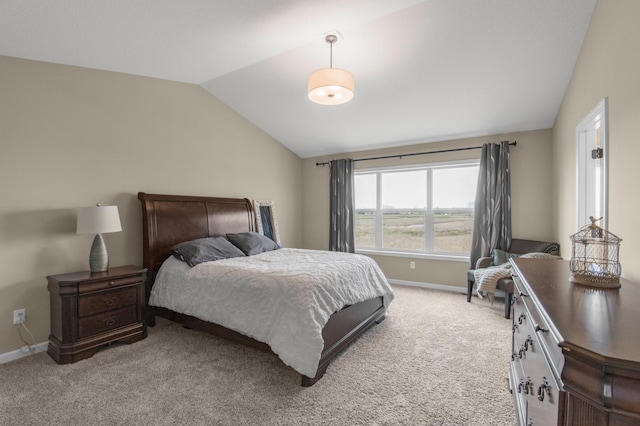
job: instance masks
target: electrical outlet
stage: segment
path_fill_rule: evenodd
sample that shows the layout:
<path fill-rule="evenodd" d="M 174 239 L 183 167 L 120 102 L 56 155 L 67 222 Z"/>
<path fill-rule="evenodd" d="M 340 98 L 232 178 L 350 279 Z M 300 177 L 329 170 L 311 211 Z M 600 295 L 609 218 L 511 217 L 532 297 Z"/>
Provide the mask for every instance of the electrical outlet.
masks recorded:
<path fill-rule="evenodd" d="M 27 309 L 23 308 L 22 309 L 14 310 L 13 313 L 13 324 L 15 325 L 26 322 L 26 310 Z"/>
<path fill-rule="evenodd" d="M 415 269 L 415 261 L 410 261 L 410 269 Z"/>

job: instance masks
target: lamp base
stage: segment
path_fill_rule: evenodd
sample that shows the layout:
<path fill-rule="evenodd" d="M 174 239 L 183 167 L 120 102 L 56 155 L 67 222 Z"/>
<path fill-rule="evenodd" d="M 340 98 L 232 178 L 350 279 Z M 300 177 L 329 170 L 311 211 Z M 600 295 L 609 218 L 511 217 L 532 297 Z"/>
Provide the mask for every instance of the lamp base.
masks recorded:
<path fill-rule="evenodd" d="M 103 272 L 107 270 L 109 265 L 108 255 L 106 247 L 102 235 L 98 233 L 94 238 L 90 253 L 89 262 L 91 272 Z"/>

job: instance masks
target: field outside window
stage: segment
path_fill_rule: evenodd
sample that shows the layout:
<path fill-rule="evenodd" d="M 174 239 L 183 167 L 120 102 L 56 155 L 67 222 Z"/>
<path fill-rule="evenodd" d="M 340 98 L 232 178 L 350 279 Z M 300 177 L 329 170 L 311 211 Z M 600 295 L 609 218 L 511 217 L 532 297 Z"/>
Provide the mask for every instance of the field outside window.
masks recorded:
<path fill-rule="evenodd" d="M 475 161 L 461 164 L 433 165 L 413 168 L 409 170 L 370 170 L 356 171 L 355 180 L 356 210 L 356 248 L 360 249 L 437 254 L 467 255 L 470 251 L 473 220 L 473 209 L 479 164 Z"/>

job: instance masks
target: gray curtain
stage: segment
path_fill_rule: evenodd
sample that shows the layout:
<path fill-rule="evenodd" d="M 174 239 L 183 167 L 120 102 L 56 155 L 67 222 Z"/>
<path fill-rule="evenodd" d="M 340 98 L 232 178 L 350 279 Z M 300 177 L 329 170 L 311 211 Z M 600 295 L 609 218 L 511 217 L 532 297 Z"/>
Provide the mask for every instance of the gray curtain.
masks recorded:
<path fill-rule="evenodd" d="M 355 214 L 353 160 L 350 159 L 330 160 L 330 233 L 329 250 L 355 253 L 354 234 L 354 226 Z"/>
<path fill-rule="evenodd" d="M 470 269 L 475 269 L 475 264 L 480 257 L 490 256 L 494 249 L 509 250 L 512 236 L 511 220 L 509 149 L 509 141 L 503 141 L 499 144 L 483 144 L 476 196 L 471 250 L 470 255 Z"/>

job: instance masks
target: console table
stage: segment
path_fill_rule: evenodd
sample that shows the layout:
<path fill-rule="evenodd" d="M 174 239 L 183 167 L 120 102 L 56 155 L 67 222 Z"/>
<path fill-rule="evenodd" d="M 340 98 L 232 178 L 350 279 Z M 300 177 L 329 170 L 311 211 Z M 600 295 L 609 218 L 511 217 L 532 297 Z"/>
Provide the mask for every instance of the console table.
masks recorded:
<path fill-rule="evenodd" d="M 569 261 L 538 259 L 512 259 L 514 280 L 513 319 L 513 351 L 509 374 L 509 380 L 520 425 L 578 425 L 582 426 L 609 425 L 640 425 L 640 288 L 638 284 L 621 279 L 621 289 L 597 289 L 569 283 Z"/>

